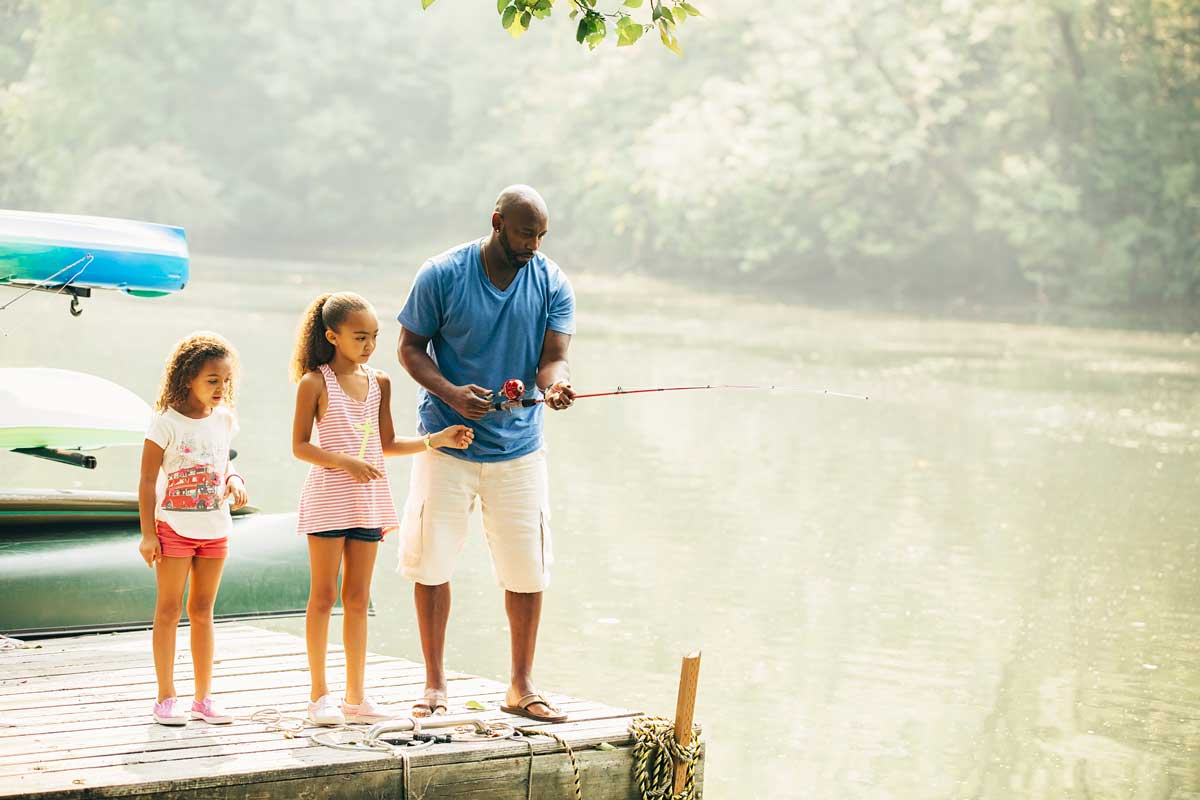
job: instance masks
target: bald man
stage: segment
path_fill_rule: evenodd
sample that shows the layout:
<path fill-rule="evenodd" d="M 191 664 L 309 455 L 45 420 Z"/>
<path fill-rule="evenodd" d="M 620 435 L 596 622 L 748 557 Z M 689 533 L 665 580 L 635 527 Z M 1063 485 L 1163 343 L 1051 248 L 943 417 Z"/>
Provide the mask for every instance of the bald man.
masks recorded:
<path fill-rule="evenodd" d="M 416 457 L 402 524 L 401 573 L 415 582 L 414 594 L 426 672 L 426 694 L 413 707 L 414 717 L 447 713 L 443 651 L 450 606 L 450 579 L 467 535 L 469 515 L 478 499 L 481 505 L 484 529 L 498 583 L 503 588 L 511 635 L 511 679 L 503 709 L 544 723 L 567 719 L 533 686 L 532 671 L 542 600 L 552 559 L 546 454 L 543 443 L 543 406 L 557 411 L 571 407 L 575 394 L 570 385 L 567 350 L 575 329 L 573 289 L 556 264 L 539 251 L 550 218 L 543 198 L 532 188 L 517 184 L 500 193 L 490 217 L 491 233 L 430 258 L 419 270 L 399 320 L 403 327 L 397 352 L 401 363 L 418 384 L 418 434 L 426 438 L 426 450 Z M 473 444 L 464 450 L 431 448 L 429 434 L 452 424 L 467 424 L 476 431 Z M 534 400 L 541 389 L 545 404 L 503 407 L 501 386 L 512 377 L 531 387 L 525 398 Z"/>

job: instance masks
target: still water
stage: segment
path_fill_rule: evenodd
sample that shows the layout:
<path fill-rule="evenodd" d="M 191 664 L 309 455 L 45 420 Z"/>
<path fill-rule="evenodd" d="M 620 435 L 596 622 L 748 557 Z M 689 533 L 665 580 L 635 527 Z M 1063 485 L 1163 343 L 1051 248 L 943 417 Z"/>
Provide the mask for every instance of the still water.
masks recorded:
<path fill-rule="evenodd" d="M 540 636 L 537 677 L 544 688 L 671 715 L 680 654 L 703 648 L 698 716 L 709 740 L 706 791 L 709 798 L 1200 798 L 1200 336 L 939 321 L 821 311 L 673 287 L 642 279 L 575 275 L 580 329 L 572 345 L 573 379 L 578 390 L 698 383 L 769 383 L 868 394 L 867 402 L 788 392 L 698 392 L 587 400 L 548 418 L 556 563 Z M 32 294 L 0 315 L 0 365 L 53 366 L 95 372 L 152 398 L 163 361 L 175 339 L 199 327 L 221 331 L 241 350 L 239 465 L 249 479 L 252 501 L 266 511 L 293 511 L 306 467 L 290 457 L 291 388 L 286 376 L 294 329 L 305 304 L 319 291 L 349 289 L 373 299 L 382 317 L 381 343 L 372 364 L 393 374 L 397 425 L 414 419 L 414 387 L 395 360 L 396 314 L 419 257 L 389 267 L 211 259 L 193 261 L 194 283 L 178 296 L 147 301 L 99 292 L 73 320 L 63 298 Z M 447 659 L 451 668 L 503 679 L 508 665 L 508 629 L 480 534 L 469 544 L 456 580 Z M 135 489 L 138 454 L 133 449 L 102 453 L 100 469 L 88 472 L 0 453 L 0 483 L 7 485 Z M 420 659 L 409 585 L 394 572 L 396 541 L 386 542 L 375 579 L 371 650 Z M 396 457 L 389 472 L 398 500 L 404 495 L 410 465 Z"/>

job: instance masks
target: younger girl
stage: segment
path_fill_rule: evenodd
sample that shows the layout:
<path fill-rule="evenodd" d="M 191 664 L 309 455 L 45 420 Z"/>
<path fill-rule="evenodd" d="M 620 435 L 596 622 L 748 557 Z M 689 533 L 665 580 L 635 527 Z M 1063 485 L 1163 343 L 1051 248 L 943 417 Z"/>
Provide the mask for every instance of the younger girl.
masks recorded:
<path fill-rule="evenodd" d="M 312 685 L 308 717 L 316 725 L 339 725 L 348 722 L 372 723 L 391 716 L 364 695 L 364 680 L 369 592 L 378 546 L 385 532 L 398 525 L 383 457 L 418 453 L 429 447 L 467 448 L 475 433 L 461 424 L 423 438 L 395 437 L 390 410 L 390 382 L 387 374 L 365 366 L 376 346 L 379 324 L 371 304 L 354 293 L 321 294 L 309 307 L 302 318 L 292 366 L 292 378 L 298 385 L 293 431 L 293 454 L 312 465 L 301 493 L 298 532 L 307 534 L 311 573 L 310 595 L 306 613 L 306 639 Z M 343 641 L 346 660 L 346 694 L 339 706 L 329 692 L 325 672 L 328 626 L 332 608 L 337 598 L 339 569 L 342 573 Z M 318 431 L 318 445 L 310 442 L 314 420 Z"/>
<path fill-rule="evenodd" d="M 229 458 L 231 440 L 239 428 L 232 410 L 237 355 L 231 344 L 217 334 L 202 332 L 187 336 L 176 345 L 167 362 L 151 422 L 144 443 L 139 483 L 140 553 L 150 567 L 156 568 L 157 596 L 151 643 L 159 692 L 151 715 L 162 725 L 186 725 L 188 716 L 179 704 L 173 680 L 176 634 L 185 588 L 190 583 L 187 600 L 194 679 L 194 699 L 190 707 L 191 718 L 224 725 L 234 721 L 209 695 L 213 660 L 213 607 L 228 547 L 226 538 L 233 528 L 230 512 L 248 502 L 243 479 L 233 471 Z"/>

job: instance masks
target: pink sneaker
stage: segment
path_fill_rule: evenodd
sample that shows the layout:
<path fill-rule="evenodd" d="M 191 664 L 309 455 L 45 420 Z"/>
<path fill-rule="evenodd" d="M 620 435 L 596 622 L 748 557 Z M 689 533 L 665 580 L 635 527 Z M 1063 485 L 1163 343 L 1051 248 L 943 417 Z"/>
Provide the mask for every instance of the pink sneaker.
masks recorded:
<path fill-rule="evenodd" d="M 203 702 L 194 700 L 191 706 L 191 718 L 200 719 L 211 724 L 230 724 L 234 721 L 231 715 L 211 697 L 206 697 Z"/>
<path fill-rule="evenodd" d="M 178 698 L 170 697 L 155 703 L 152 712 L 154 721 L 159 724 L 170 726 L 181 726 L 186 725 L 187 717 L 179 707 Z"/>
<path fill-rule="evenodd" d="M 365 723 L 370 724 L 394 718 L 395 714 L 386 711 L 365 695 L 361 703 L 353 705 L 343 701 L 340 707 L 346 721 L 350 723 Z"/>

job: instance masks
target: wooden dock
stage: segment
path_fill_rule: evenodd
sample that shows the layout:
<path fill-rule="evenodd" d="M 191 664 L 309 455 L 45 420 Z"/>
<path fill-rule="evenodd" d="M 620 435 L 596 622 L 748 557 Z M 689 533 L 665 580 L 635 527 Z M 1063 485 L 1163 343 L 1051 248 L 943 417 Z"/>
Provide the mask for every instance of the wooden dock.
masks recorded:
<path fill-rule="evenodd" d="M 308 698 L 308 678 L 303 639 L 238 623 L 218 624 L 214 691 L 238 719 L 229 726 L 212 726 L 196 720 L 181 728 L 168 728 L 149 721 L 155 686 L 148 631 L 46 640 L 0 651 L 0 797 L 92 798 L 111 797 L 202 798 L 377 798 L 507 800 L 574 798 L 574 772 L 561 744 L 545 737 L 438 744 L 400 756 L 376 750 L 346 751 L 323 746 L 309 738 L 324 729 L 309 726 L 291 736 L 248 717 L 260 709 L 275 709 L 289 717 L 302 717 Z M 467 674 L 449 674 L 450 713 L 551 730 L 570 743 L 580 764 L 584 800 L 636 800 L 638 795 L 633 774 L 633 747 L 627 726 L 639 712 L 559 695 L 550 698 L 570 715 L 570 722 L 546 726 L 501 713 L 504 684 Z M 423 690 L 423 667 L 398 658 L 369 655 L 366 680 L 372 697 L 404 716 Z M 182 699 L 190 702 L 191 686 L 187 628 L 180 628 L 176 682 Z M 330 646 L 329 674 L 335 681 L 345 662 L 341 648 Z M 484 712 L 464 708 L 470 699 L 485 705 Z"/>

